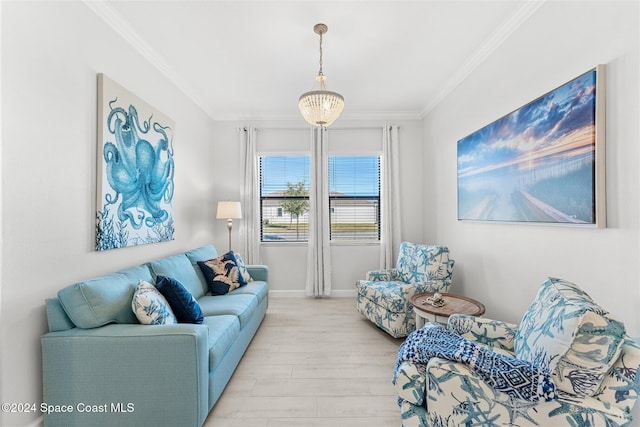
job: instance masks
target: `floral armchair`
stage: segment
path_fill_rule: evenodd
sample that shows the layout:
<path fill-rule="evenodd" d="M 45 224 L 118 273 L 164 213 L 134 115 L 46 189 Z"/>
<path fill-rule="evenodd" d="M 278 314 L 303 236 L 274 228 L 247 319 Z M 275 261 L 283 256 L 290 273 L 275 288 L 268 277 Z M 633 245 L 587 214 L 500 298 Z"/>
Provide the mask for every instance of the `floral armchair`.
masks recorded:
<path fill-rule="evenodd" d="M 402 242 L 399 249 L 399 254 L 395 268 L 391 269 L 368 271 L 366 280 L 360 280 L 356 281 L 357 301 L 357 310 L 380 328 L 395 338 L 406 337 L 411 331 L 415 330 L 415 315 L 409 300 L 415 293 L 430 292 L 447 292 L 451 284 L 451 278 L 455 261 L 449 258 L 449 252 L 448 247 Z"/>
<path fill-rule="evenodd" d="M 431 427 L 467 425 L 572 426 L 604 427 L 625 426 L 630 425 L 632 409 L 640 393 L 640 346 L 626 335 L 624 326 L 575 285 L 560 279 L 549 278 L 544 283 L 519 325 L 465 315 L 454 315 L 449 318 L 448 328 L 464 338 L 503 355 L 509 359 L 528 363 L 549 375 L 555 385 L 556 397 L 549 400 L 519 399 L 490 386 L 467 364 L 438 357 L 431 358 L 425 365 L 410 360 L 398 360 L 394 382 L 398 393 L 403 427 Z M 521 384 L 529 382 L 531 378 L 517 376 L 512 372 L 503 372 L 505 379 Z"/>

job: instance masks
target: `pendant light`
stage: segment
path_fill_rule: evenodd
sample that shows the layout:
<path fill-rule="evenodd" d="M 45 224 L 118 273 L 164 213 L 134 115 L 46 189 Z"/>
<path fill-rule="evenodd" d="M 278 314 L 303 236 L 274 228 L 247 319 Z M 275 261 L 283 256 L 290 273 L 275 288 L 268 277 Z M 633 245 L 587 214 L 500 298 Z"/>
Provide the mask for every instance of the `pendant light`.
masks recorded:
<path fill-rule="evenodd" d="M 328 127 L 337 119 L 338 119 L 344 108 L 344 97 L 338 93 L 327 90 L 325 83 L 326 78 L 323 73 L 322 68 L 323 63 L 322 60 L 322 36 L 327 32 L 328 28 L 325 24 L 319 23 L 314 26 L 314 32 L 320 36 L 320 68 L 316 80 L 319 84 L 320 90 L 313 90 L 302 94 L 299 99 L 298 107 L 302 115 L 307 122 L 312 125 L 322 127 Z"/>

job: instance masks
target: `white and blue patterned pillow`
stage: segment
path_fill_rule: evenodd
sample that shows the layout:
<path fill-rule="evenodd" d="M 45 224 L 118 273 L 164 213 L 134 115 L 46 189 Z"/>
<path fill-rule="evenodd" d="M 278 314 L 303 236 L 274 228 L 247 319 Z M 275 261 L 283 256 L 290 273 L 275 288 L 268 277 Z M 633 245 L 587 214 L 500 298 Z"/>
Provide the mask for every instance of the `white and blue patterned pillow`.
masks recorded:
<path fill-rule="evenodd" d="M 151 284 L 143 280 L 140 280 L 137 287 L 132 300 L 132 310 L 141 324 L 151 325 L 172 324 L 178 323 L 176 318 L 169 304 L 163 295 Z"/>
<path fill-rule="evenodd" d="M 433 280 L 441 280 L 450 279 L 452 275 L 454 260 L 450 260 L 448 248 L 443 246 L 429 245 L 424 245 L 406 242 L 402 242 L 400 246 L 396 269 L 398 275 L 401 280 L 407 283 L 424 283 Z"/>
<path fill-rule="evenodd" d="M 587 294 L 574 284 L 561 279 L 548 278 L 539 290 L 536 298 L 523 317 L 515 336 L 514 347 L 517 358 L 534 363 L 553 372 L 554 380 L 558 389 L 577 396 L 591 396 L 595 395 L 610 369 L 620 354 L 625 335 L 625 326 L 605 310 L 598 306 Z"/>
<path fill-rule="evenodd" d="M 242 276 L 247 283 L 248 283 L 254 280 L 253 279 L 250 274 L 242 257 L 242 255 L 236 252 L 234 253 L 238 268 Z"/>

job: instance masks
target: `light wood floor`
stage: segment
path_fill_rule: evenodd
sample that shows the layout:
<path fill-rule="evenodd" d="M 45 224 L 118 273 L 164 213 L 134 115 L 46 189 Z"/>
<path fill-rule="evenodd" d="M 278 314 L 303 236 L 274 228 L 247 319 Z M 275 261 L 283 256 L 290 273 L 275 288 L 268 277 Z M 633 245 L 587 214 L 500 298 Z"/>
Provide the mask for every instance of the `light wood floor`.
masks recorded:
<path fill-rule="evenodd" d="M 400 427 L 400 413 L 391 379 L 398 348 L 402 340 L 392 338 L 378 329 L 355 310 L 355 298 L 338 298 L 324 299 L 275 297 L 270 299 L 266 317 L 221 397 L 204 423 L 207 427 Z"/>

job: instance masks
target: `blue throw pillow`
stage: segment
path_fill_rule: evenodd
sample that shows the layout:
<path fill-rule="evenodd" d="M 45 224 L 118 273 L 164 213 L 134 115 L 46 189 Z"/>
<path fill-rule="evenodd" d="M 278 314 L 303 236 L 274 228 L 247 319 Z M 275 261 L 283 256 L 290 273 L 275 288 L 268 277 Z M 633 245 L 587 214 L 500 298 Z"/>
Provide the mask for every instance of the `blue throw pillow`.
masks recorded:
<path fill-rule="evenodd" d="M 223 295 L 239 287 L 247 285 L 247 283 L 242 275 L 235 257 L 233 251 L 230 251 L 225 254 L 216 258 L 205 261 L 198 261 L 199 266 L 206 279 L 208 287 L 212 295 Z"/>
<path fill-rule="evenodd" d="M 156 281 L 156 287 L 168 302 L 175 316 L 179 323 L 189 323 L 200 324 L 204 321 L 204 316 L 200 306 L 189 291 L 179 282 L 175 279 L 162 276 L 157 276 Z"/>

